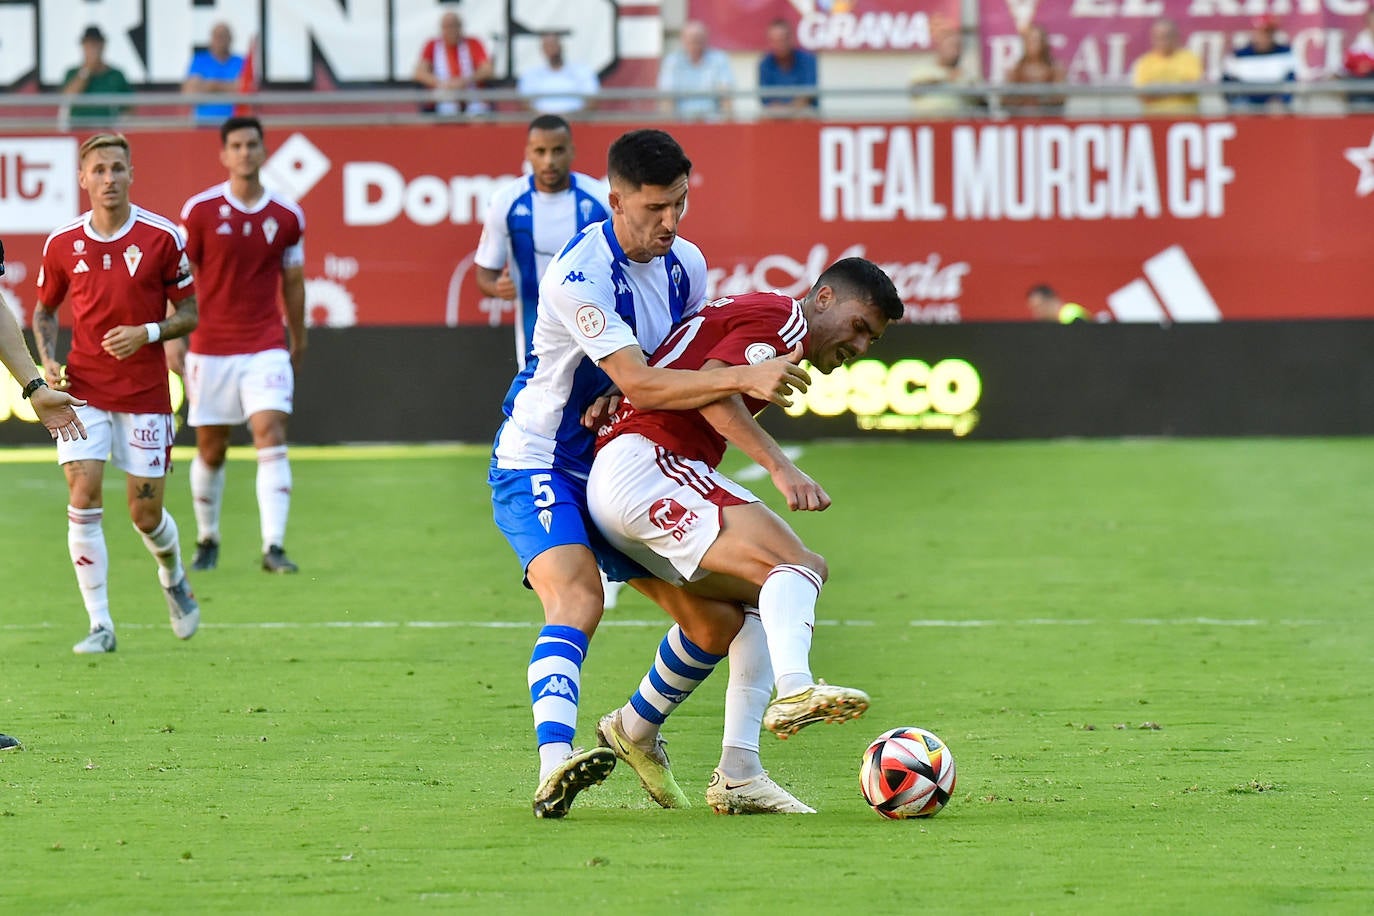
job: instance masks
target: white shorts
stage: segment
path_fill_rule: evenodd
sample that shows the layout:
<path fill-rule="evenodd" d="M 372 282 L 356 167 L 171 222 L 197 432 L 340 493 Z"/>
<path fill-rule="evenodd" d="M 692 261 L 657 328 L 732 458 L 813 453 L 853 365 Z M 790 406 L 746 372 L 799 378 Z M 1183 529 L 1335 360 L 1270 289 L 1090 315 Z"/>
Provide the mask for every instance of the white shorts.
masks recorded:
<path fill-rule="evenodd" d="M 609 542 L 659 578 L 676 585 L 703 578 L 708 572 L 700 569 L 701 558 L 720 535 L 724 507 L 758 502 L 754 494 L 702 462 L 677 455 L 638 434 L 624 434 L 599 450 L 588 480 L 587 499 L 592 518 Z"/>
<path fill-rule="evenodd" d="M 135 414 L 107 411 L 88 406 L 74 408 L 87 430 L 87 438 L 70 441 L 59 439 L 57 443 L 58 464 L 81 460 L 109 461 L 132 476 L 143 478 L 163 478 L 170 465 L 172 440 L 174 435 L 173 415 L 169 414 Z"/>
<path fill-rule="evenodd" d="M 188 352 L 186 356 L 185 386 L 189 403 L 188 426 L 231 426 L 243 423 L 254 414 L 265 411 L 292 412 L 294 376 L 289 354 L 285 349 L 272 349 L 256 353 L 218 356 Z"/>

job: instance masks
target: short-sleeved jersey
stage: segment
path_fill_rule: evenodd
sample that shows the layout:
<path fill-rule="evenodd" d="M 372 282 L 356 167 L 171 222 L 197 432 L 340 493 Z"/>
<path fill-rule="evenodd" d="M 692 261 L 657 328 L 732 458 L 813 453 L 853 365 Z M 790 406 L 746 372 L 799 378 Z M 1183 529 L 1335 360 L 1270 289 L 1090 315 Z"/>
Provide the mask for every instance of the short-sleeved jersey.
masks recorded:
<path fill-rule="evenodd" d="M 233 197 L 226 182 L 189 198 L 181 212 L 182 229 L 186 238 L 186 253 L 195 267 L 201 320 L 189 343 L 191 352 L 219 356 L 252 353 L 284 348 L 286 339 L 278 293 L 283 268 L 303 265 L 305 216 L 295 203 L 268 191 L 250 207 Z"/>
<path fill-rule="evenodd" d="M 550 265 L 540 285 L 540 297 L 531 358 L 512 383 L 502 408 L 506 418 L 496 437 L 492 467 L 504 469 L 557 468 L 585 478 L 594 455 L 594 435 L 580 424 L 582 411 L 609 386 L 609 379 L 596 363 L 615 352 L 634 345 L 652 353 L 678 321 L 695 315 L 704 303 L 706 263 L 698 247 L 679 236 L 667 255 L 642 263 L 627 259 L 608 221 L 588 227 L 572 239 Z"/>
<path fill-rule="evenodd" d="M 493 195 L 475 258 L 477 266 L 499 271 L 509 263 L 511 276 L 517 292 L 515 320 L 517 362 L 522 369 L 529 357 L 539 294 L 539 282 L 552 259 L 581 228 L 609 219 L 608 189 L 604 184 L 582 173 L 572 172 L 570 187 L 564 191 L 548 193 L 536 190 L 533 176 L 522 177 L 501 188 Z"/>
<path fill-rule="evenodd" d="M 176 226 L 170 220 L 133 205 L 128 221 L 110 238 L 102 238 L 92 229 L 90 212 L 51 233 L 45 244 L 37 284 L 37 299 L 48 308 L 56 308 L 69 298 L 71 303 L 73 336 L 66 364 L 71 393 L 106 411 L 130 413 L 171 413 L 166 363 L 161 342 L 143 346 L 122 362 L 103 351 L 100 341 L 112 327 L 144 324 L 165 319 L 168 299 L 177 303 L 195 294 L 190 267 Z"/>
<path fill-rule="evenodd" d="M 799 302 L 776 292 L 722 298 L 709 303 L 699 314 L 679 324 L 654 353 L 649 363 L 657 367 L 697 370 L 713 359 L 729 365 L 755 364 L 790 352 L 805 342 L 809 329 Z M 665 410 L 639 411 L 626 399 L 611 425 L 599 432 L 598 447 L 624 433 L 638 433 L 677 455 L 702 461 L 714 469 L 721 461 L 727 442 L 697 410 Z M 770 402 L 744 397 L 746 408 L 755 415 Z"/>

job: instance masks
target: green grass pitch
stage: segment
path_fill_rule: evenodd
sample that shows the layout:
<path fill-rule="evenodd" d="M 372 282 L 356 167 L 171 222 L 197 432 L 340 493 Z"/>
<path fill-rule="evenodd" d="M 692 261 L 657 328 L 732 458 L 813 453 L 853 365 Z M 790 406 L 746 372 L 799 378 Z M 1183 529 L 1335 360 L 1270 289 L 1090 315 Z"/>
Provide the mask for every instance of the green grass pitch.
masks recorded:
<path fill-rule="evenodd" d="M 861 721 L 811 729 L 784 743 L 764 735 L 764 763 L 819 816 L 734 818 L 652 808 L 627 768 L 581 797 L 566 821 L 536 822 L 529 809 L 536 767 L 524 670 L 540 613 L 489 517 L 483 448 L 297 449 L 290 550 L 303 572 L 278 579 L 259 572 L 252 458 L 237 452 L 229 467 L 221 569 L 192 578 L 203 607 L 202 632 L 184 645 L 172 637 L 151 562 L 126 520 L 122 480 L 107 488 L 106 528 L 119 652 L 96 659 L 71 654 L 86 625 L 65 547 L 65 487 L 49 453 L 1 452 L 0 730 L 23 738 L 26 750 L 0 754 L 0 904 L 20 912 L 127 912 L 894 913 L 1178 913 L 1368 912 L 1374 904 L 1374 663 L 1373 440 L 1248 441 L 848 444 L 807 446 L 800 462 L 835 498 L 830 512 L 790 519 L 833 570 L 818 612 L 813 664 L 817 675 L 869 689 L 874 706 Z M 935 819 L 883 821 L 858 799 L 856 772 L 862 748 L 882 730 L 911 723 L 946 739 L 960 768 L 955 798 Z M 667 623 L 651 604 L 632 594 L 602 624 L 584 671 L 581 737 L 636 686 Z M 723 671 L 672 718 L 666 731 L 680 781 L 699 800 L 719 751 Z M 168 499 L 188 550 L 194 534 L 183 456 Z M 776 507 L 768 480 L 751 485 Z"/>

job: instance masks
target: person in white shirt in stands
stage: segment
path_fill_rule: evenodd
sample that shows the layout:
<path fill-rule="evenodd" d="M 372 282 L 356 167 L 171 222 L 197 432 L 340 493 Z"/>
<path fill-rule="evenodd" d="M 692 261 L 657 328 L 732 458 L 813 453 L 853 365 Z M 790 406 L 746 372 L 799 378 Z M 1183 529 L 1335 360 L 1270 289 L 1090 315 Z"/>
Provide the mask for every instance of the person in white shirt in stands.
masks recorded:
<path fill-rule="evenodd" d="M 560 35 L 548 31 L 541 37 L 541 49 L 547 64 L 529 69 L 520 75 L 517 88 L 520 94 L 525 97 L 531 110 L 547 114 L 563 114 L 592 108 L 600 88 L 599 78 L 586 64 L 565 60 Z"/>
<path fill-rule="evenodd" d="M 698 21 L 687 21 L 680 32 L 681 49 L 665 56 L 661 64 L 657 87 L 662 91 L 691 94 L 664 101 L 665 110 L 686 118 L 713 118 L 730 113 L 734 81 L 727 57 L 721 50 L 708 48 L 709 36 L 705 25 Z"/>

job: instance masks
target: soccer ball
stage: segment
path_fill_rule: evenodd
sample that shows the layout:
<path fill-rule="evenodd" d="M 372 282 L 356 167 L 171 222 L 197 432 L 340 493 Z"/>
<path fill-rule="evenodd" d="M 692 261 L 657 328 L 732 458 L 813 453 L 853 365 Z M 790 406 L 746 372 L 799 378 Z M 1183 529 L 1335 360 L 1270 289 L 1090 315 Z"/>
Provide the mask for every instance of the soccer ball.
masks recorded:
<path fill-rule="evenodd" d="M 894 819 L 931 816 L 940 811 L 948 801 L 955 787 L 956 771 L 953 756 L 942 740 L 931 732 L 915 727 L 901 727 L 886 732 L 873 741 L 864 752 L 859 776 L 862 794 L 869 805 L 882 816 Z"/>

